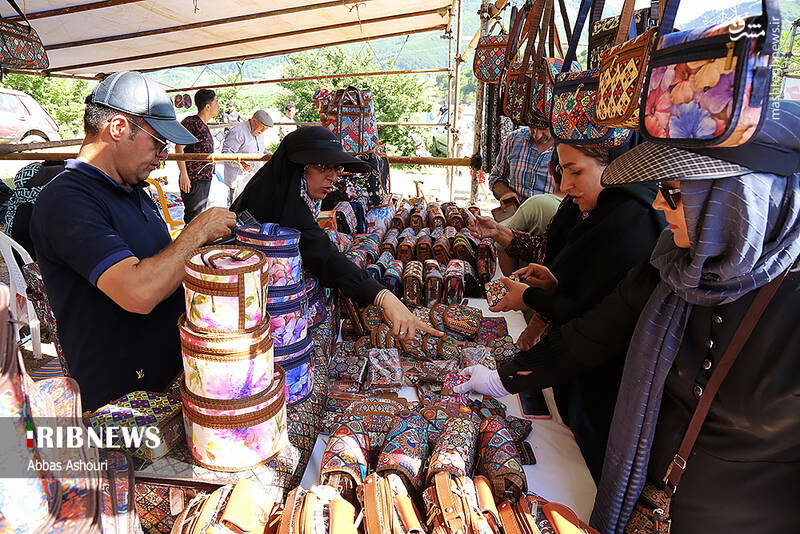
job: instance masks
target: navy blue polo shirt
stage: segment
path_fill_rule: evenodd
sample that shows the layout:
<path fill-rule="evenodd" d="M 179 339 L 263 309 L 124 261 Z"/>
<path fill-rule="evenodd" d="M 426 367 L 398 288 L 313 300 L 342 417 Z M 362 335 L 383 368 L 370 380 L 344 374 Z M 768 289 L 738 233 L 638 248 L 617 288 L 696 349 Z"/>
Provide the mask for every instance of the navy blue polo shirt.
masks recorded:
<path fill-rule="evenodd" d="M 170 236 L 156 205 L 144 190 L 145 183 L 127 190 L 95 167 L 77 160 L 68 160 L 65 170 L 44 187 L 34 206 L 30 230 L 49 301 L 57 321 L 59 338 L 72 376 L 80 385 L 84 410 L 93 410 L 127 393 L 137 390 L 162 391 L 181 369 L 181 363 L 177 322 L 185 307 L 183 289 L 179 289 L 147 315 L 136 314 L 124 310 L 96 287 L 98 278 L 111 266 L 131 255 L 141 259 L 156 255 L 170 244 Z"/>

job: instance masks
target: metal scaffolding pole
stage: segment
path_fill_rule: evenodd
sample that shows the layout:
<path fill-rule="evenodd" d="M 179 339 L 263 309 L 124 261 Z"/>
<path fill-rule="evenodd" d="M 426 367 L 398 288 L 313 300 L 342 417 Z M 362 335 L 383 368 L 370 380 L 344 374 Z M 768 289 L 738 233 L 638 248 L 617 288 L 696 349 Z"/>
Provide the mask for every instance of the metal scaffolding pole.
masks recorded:
<path fill-rule="evenodd" d="M 460 49 L 462 22 L 463 0 L 458 0 L 456 24 L 456 42 L 455 46 L 456 50 L 454 64 L 454 89 L 453 120 L 451 125 L 452 137 L 452 152 L 449 157 L 462 156 L 456 153 L 456 147 L 459 137 L 458 123 L 459 119 L 459 115 L 458 111 L 459 107 L 460 77 L 460 66 L 463 61 L 460 55 Z M 455 173 L 453 168 L 450 169 L 450 201 L 454 200 L 453 199 L 454 181 Z"/>
<path fill-rule="evenodd" d="M 476 79 L 476 90 L 475 113 L 473 144 L 473 153 L 481 154 L 481 144 L 483 125 L 483 119 L 484 83 Z M 487 34 L 490 17 L 488 12 L 489 8 L 490 0 L 483 0 L 479 13 L 481 21 L 479 33 L 481 37 Z M 476 201 L 479 184 L 479 176 L 480 170 L 471 169 L 470 203 L 475 203 Z"/>

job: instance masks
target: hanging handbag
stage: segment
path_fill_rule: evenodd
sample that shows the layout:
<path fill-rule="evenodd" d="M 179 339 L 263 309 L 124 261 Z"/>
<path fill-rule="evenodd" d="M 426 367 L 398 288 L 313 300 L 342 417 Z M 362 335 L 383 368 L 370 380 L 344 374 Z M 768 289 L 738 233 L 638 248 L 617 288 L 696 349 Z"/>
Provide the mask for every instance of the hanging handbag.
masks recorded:
<path fill-rule="evenodd" d="M 652 27 L 642 34 L 625 41 L 626 36 L 630 37 L 631 24 L 635 0 L 626 0 L 623 9 L 613 47 L 609 49 L 602 57 L 598 75 L 598 85 L 595 112 L 595 122 L 602 126 L 635 129 L 639 128 L 639 111 L 644 80 L 658 28 Z"/>
<path fill-rule="evenodd" d="M 498 17 L 488 31 L 488 34 L 480 37 L 476 46 L 473 62 L 473 72 L 476 79 L 485 83 L 499 83 L 501 75 L 505 67 L 506 50 L 508 43 L 508 35 L 503 27 L 502 23 Z M 493 33 L 499 25 L 501 31 Z"/>
<path fill-rule="evenodd" d="M 363 153 L 373 151 L 378 143 L 377 125 L 375 117 L 374 105 L 371 90 L 361 90 L 349 85 L 346 89 L 339 89 L 330 97 L 320 100 L 320 122 L 336 134 L 344 150 L 351 153 Z"/>
<path fill-rule="evenodd" d="M 703 29 L 671 33 L 678 1 L 669 0 L 661 24 L 642 93 L 641 128 L 645 139 L 668 145 L 686 148 L 735 147 L 748 143 L 760 129 L 765 117 L 774 110 L 769 104 L 772 74 L 771 57 L 779 48 L 781 19 L 777 0 L 762 0 L 762 14 Z"/>
<path fill-rule="evenodd" d="M 613 46 L 619 26 L 621 15 L 600 19 L 605 5 L 605 0 L 594 0 L 592 4 L 588 43 L 587 70 L 595 70 L 599 68 L 602 59 L 607 50 Z M 636 35 L 642 35 L 649 27 L 658 24 L 659 10 L 659 0 L 652 0 L 650 8 L 637 9 L 634 13 L 636 29 Z M 580 33 L 577 29 L 574 33 Z"/>
<path fill-rule="evenodd" d="M 0 67 L 5 68 L 32 70 L 43 70 L 48 68 L 49 62 L 46 50 L 37 32 L 33 29 L 25 15 L 14 0 L 7 0 L 25 24 L 0 19 L 0 38 L 2 45 L 0 59 Z"/>
<path fill-rule="evenodd" d="M 505 56 L 506 69 L 501 76 L 503 113 L 516 124 L 523 124 L 527 93 L 524 77 L 530 60 L 529 49 L 531 44 L 528 36 L 532 23 L 537 29 L 541 18 L 542 0 L 534 1 L 528 0 L 522 8 L 514 15 Z M 525 53 L 521 54 L 523 44 L 525 48 Z"/>
<path fill-rule="evenodd" d="M 595 120 L 595 110 L 599 77 L 599 71 L 595 69 L 580 71 L 570 71 L 575 60 L 578 43 L 587 16 L 593 0 L 583 0 L 581 4 L 573 33 L 561 72 L 556 78 L 553 90 L 553 106 L 551 120 L 551 132 L 556 141 L 574 145 L 590 145 L 602 147 L 618 146 L 627 142 L 630 136 L 630 130 L 619 128 L 609 128 L 598 124 Z"/>
<path fill-rule="evenodd" d="M 669 465 L 661 488 L 647 481 L 624 529 L 625 534 L 662 534 L 670 532 L 670 504 L 688 462 L 691 458 L 691 453 L 710 409 L 711 404 L 721 385 L 753 331 L 758 322 L 789 271 L 788 269 L 779 276 L 759 289 L 729 344 L 711 375 L 690 420 L 675 456 Z"/>

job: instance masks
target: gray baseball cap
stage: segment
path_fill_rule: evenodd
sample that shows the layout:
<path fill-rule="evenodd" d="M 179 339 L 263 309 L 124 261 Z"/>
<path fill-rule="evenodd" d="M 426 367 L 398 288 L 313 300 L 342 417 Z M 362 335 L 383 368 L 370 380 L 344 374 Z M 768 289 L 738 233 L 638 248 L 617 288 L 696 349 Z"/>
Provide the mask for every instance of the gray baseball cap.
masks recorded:
<path fill-rule="evenodd" d="M 164 138 L 174 143 L 184 145 L 196 143 L 197 139 L 185 128 L 178 122 L 172 102 L 162 87 L 139 72 L 133 71 L 120 71 L 109 76 L 94 88 L 92 93 L 87 99 L 87 103 L 96 103 L 143 119 L 159 134 Z"/>
<path fill-rule="evenodd" d="M 265 111 L 260 109 L 253 113 L 253 118 L 260 122 L 262 124 L 267 127 L 274 127 L 274 122 L 270 115 Z"/>

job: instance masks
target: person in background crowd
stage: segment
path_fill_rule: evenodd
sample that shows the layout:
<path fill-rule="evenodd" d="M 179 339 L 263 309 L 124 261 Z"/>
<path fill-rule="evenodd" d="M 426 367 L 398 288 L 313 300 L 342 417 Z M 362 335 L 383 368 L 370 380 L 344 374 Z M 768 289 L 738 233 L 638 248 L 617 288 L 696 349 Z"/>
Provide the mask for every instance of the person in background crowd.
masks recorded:
<path fill-rule="evenodd" d="M 237 221 L 233 212 L 213 207 L 195 218 L 173 242 L 158 209 L 146 191 L 145 179 L 166 158 L 168 142 L 191 145 L 196 139 L 178 123 L 172 103 L 163 88 L 140 73 L 126 71 L 110 75 L 87 97 L 84 118 L 85 137 L 77 159 L 68 159 L 63 172 L 43 188 L 36 201 L 29 228 L 49 300 L 58 324 L 58 334 L 71 375 L 81 387 L 83 408 L 91 411 L 129 392 L 138 390 L 163 391 L 181 369 L 179 338 L 175 327 L 185 308 L 183 287 L 185 255 L 198 247 L 229 234 Z"/>
<path fill-rule="evenodd" d="M 576 218 L 567 211 L 557 213 L 547 234 L 543 263 L 537 263 L 542 253 L 533 246 L 535 239 L 529 233 L 516 231 L 506 252 L 534 262 L 515 273 L 525 282 L 502 278 L 509 291 L 492 311 L 532 309 L 536 313 L 519 340 L 520 345 L 528 349 L 534 346 L 548 327 L 557 328 L 584 314 L 611 292 L 630 269 L 647 258 L 655 242 L 665 225 L 663 215 L 650 206 L 656 194 L 656 185 L 603 189 L 601 177 L 612 156 L 609 150 L 593 147 L 577 147 L 561 144 L 556 147 L 559 164 L 553 168 L 561 176 L 560 188 L 583 215 Z M 604 451 L 619 386 L 625 353 L 620 353 L 616 359 L 594 369 L 590 376 L 574 376 L 555 391 L 559 410 L 570 427 L 595 479 L 599 479 Z M 525 377 L 502 383 L 496 370 L 494 380 L 502 392 L 537 392 L 548 386 L 530 387 Z M 483 375 L 478 371 L 467 387 L 480 391 Z M 485 226 L 479 224 L 476 228 L 480 234 Z M 513 361 L 524 358 L 524 352 Z"/>
<path fill-rule="evenodd" d="M 36 261 L 36 256 L 29 228 L 31 217 L 36 200 L 43 187 L 65 169 L 65 161 L 46 161 L 42 163 L 37 162 L 27 165 L 18 171 L 14 178 L 14 191 L 9 201 L 5 219 L 5 233 L 24 248 L 31 256 Z"/>
<path fill-rule="evenodd" d="M 211 185 L 214 167 L 213 161 L 178 161 L 179 173 L 179 185 L 184 206 L 184 222 L 188 224 L 200 213 L 205 209 Z M 186 153 L 212 153 L 214 149 L 214 143 L 208 124 L 211 118 L 216 116 L 219 111 L 219 106 L 215 92 L 208 89 L 202 89 L 195 92 L 194 99 L 198 113 L 185 118 L 181 123 L 198 141 L 189 145 L 176 144 L 175 150 L 177 154 Z"/>
<path fill-rule="evenodd" d="M 334 134 L 323 126 L 303 126 L 286 136 L 270 159 L 256 174 L 230 207 L 236 214 L 246 210 L 261 222 L 270 222 L 297 229 L 301 232 L 300 251 L 304 265 L 315 275 L 325 287 L 340 288 L 345 296 L 354 298 L 363 305 L 374 304 L 382 310 L 383 316 L 392 327 L 392 334 L 400 339 L 411 340 L 419 329 L 436 336 L 444 334 L 421 322 L 395 295 L 340 253 L 316 221 L 323 200 L 334 188 L 340 172 L 369 172 L 372 168 L 370 164 L 346 153 Z"/>
<path fill-rule="evenodd" d="M 549 165 L 549 171 L 553 179 L 556 189 L 552 194 L 537 194 L 524 201 L 511 218 L 499 224 L 491 217 L 477 216 L 471 223 L 471 227 L 485 236 L 494 239 L 498 253 L 498 263 L 503 274 L 507 276 L 530 262 L 544 263 L 546 243 L 545 233 L 550 227 L 554 216 L 559 212 L 559 217 L 550 231 L 550 246 L 561 245 L 562 241 L 556 235 L 569 229 L 580 220 L 581 212 L 579 207 L 569 198 L 565 200 L 565 195 L 561 188 L 561 176 L 557 150 L 553 150 Z M 514 251 L 516 255 L 512 256 L 505 249 L 511 245 L 517 231 L 530 234 L 530 238 L 522 235 L 517 239 L 526 242 L 526 252 Z M 559 209 L 563 204 L 563 209 Z"/>
<path fill-rule="evenodd" d="M 290 103 L 285 106 L 283 115 L 280 122 L 287 123 L 293 123 L 295 122 L 294 118 L 296 114 L 296 106 L 294 103 Z M 278 136 L 281 141 L 291 132 L 296 130 L 297 126 L 293 124 L 283 124 L 279 126 Z"/>
<path fill-rule="evenodd" d="M 226 111 L 222 113 L 221 118 L 222 123 L 238 123 L 243 121 L 244 119 L 240 113 L 236 110 L 236 106 L 235 102 L 231 101 L 226 104 Z"/>
<path fill-rule="evenodd" d="M 521 202 L 536 194 L 551 193 L 555 192 L 555 185 L 549 173 L 548 168 L 549 161 L 552 154 L 553 142 L 549 129 L 545 128 L 536 128 L 532 130 L 527 127 L 521 127 L 513 132 L 502 146 L 494 167 L 491 172 L 489 178 L 490 187 L 495 197 L 499 199 L 510 193 L 516 194 Z"/>
<path fill-rule="evenodd" d="M 221 153 L 248 153 L 259 154 L 263 153 L 265 147 L 263 133 L 275 123 L 265 110 L 257 110 L 251 118 L 232 127 L 226 134 L 222 146 Z M 240 183 L 250 176 L 257 163 L 226 161 L 224 165 L 224 183 L 229 189 L 229 204 L 237 188 L 241 189 L 246 184 Z"/>

